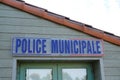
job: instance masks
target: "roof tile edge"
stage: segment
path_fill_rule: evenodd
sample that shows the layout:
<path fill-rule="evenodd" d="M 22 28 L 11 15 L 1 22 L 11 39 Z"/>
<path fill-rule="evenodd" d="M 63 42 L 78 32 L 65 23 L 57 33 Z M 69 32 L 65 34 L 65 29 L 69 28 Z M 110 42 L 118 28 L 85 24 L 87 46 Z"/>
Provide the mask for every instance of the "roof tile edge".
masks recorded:
<path fill-rule="evenodd" d="M 61 16 L 64 18 L 60 18 L 50 15 L 48 15 L 49 12 L 44 9 L 40 8 L 42 9 L 29 5 L 25 4 L 25 3 L 24 1 L 10 0 L 0 0 L 0 2 L 13 7 L 21 10 L 34 15 L 40 17 L 54 22 L 59 24 L 64 25 L 70 28 L 80 31 L 95 37 L 98 38 L 102 39 L 109 42 L 117 45 L 120 46 L 120 38 L 113 35 L 109 35 L 103 31 L 99 30 L 101 31 L 97 31 L 95 30 L 91 27 L 87 27 L 85 24 L 81 25 L 74 23 L 70 22 L 70 19 L 66 19 L 68 18 Z"/>

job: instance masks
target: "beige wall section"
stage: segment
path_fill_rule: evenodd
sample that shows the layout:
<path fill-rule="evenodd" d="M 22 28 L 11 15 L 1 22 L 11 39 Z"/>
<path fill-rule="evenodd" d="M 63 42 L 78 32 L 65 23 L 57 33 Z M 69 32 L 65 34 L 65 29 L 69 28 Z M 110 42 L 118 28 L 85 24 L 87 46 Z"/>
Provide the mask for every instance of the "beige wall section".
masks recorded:
<path fill-rule="evenodd" d="M 15 37 L 38 37 L 45 38 L 43 37 L 50 38 L 95 38 L 93 37 L 88 35 L 69 28 L 63 26 L 37 17 L 30 14 L 26 13 L 14 8 L 8 6 L 3 4 L 0 4 L 0 80 L 12 80 L 12 67 L 13 65 L 12 60 L 13 58 L 11 54 L 11 48 L 12 38 Z M 119 59 L 120 53 L 120 47 L 106 42 L 104 42 L 105 51 L 104 62 L 103 60 L 104 64 L 105 76 L 106 80 L 120 80 L 120 61 L 119 63 L 120 57 Z"/>

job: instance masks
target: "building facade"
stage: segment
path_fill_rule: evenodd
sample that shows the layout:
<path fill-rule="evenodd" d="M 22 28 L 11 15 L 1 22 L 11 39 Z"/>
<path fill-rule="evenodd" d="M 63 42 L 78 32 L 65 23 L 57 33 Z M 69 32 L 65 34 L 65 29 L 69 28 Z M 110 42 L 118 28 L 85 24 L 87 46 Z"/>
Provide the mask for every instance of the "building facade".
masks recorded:
<path fill-rule="evenodd" d="M 0 0 L 0 80 L 120 80 L 120 37 L 113 35 L 113 34 L 96 29 L 89 25 L 78 22 L 71 20 L 70 19 L 60 15 L 53 13 L 41 8 L 28 4 L 23 1 L 13 0 Z"/>

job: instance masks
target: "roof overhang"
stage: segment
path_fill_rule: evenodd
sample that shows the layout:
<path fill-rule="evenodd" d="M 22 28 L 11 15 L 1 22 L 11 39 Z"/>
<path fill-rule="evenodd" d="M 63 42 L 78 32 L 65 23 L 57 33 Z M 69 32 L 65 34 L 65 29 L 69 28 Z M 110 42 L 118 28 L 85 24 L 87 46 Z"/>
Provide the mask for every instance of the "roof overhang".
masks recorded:
<path fill-rule="evenodd" d="M 90 27 L 90 26 L 83 23 L 78 22 L 73 20 L 70 20 L 70 19 L 60 15 L 50 12 L 42 8 L 34 6 L 30 4 L 23 2 L 25 1 L 18 0 L 20 1 L 16 0 L 0 0 L 0 3 L 2 3 L 10 6 L 21 10 L 23 11 L 39 17 L 42 18 L 46 19 L 51 21 L 65 26 L 79 31 L 90 35 L 97 38 L 101 39 L 114 44 L 120 46 L 120 37 L 114 35 L 107 32 L 105 32 L 101 30 Z"/>

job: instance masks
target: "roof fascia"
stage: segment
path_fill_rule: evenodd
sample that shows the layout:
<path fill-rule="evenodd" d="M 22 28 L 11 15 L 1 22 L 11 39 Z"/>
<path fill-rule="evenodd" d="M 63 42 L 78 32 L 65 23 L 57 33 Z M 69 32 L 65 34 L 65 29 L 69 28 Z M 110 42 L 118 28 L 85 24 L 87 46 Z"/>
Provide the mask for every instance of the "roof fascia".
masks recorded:
<path fill-rule="evenodd" d="M 115 44 L 119 46 L 120 46 L 120 38 L 106 34 L 106 33 L 103 32 L 105 31 L 98 30 L 85 26 L 85 24 L 82 24 L 82 25 L 71 22 L 72 21 L 67 18 L 62 16 L 60 16 L 56 14 L 52 15 L 54 14 L 51 13 L 44 9 L 32 6 L 33 5 L 28 5 L 23 1 L 9 0 L 0 0 L 0 2 L 15 8 L 19 9 L 23 11 L 34 15 L 40 17 L 54 22 L 59 24 L 64 25 L 67 27 L 80 31 L 95 37 L 101 39 L 102 39 L 113 44 Z M 49 14 L 53 14 L 51 15 Z"/>

